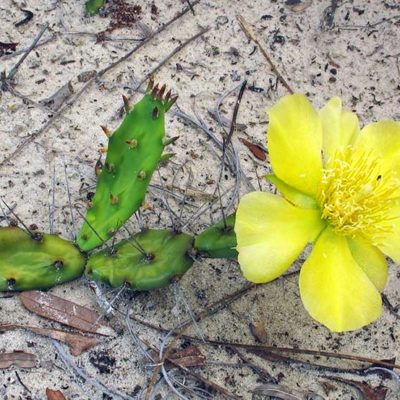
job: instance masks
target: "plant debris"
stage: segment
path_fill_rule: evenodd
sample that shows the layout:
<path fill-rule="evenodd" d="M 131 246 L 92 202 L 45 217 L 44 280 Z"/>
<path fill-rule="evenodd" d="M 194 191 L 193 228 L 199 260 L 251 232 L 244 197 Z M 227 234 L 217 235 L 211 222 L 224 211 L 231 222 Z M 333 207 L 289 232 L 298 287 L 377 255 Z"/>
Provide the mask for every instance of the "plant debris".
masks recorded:
<path fill-rule="evenodd" d="M 357 389 L 360 394 L 367 400 L 385 400 L 388 389 L 382 386 L 378 386 L 374 388 L 369 385 L 365 382 L 357 381 L 343 378 L 335 377 L 331 377 L 330 379 L 347 384 Z"/>
<path fill-rule="evenodd" d="M 21 11 L 25 14 L 25 18 L 15 23 L 14 24 L 15 27 L 18 27 L 23 25 L 27 23 L 33 18 L 34 14 L 29 10 L 25 9 L 21 9 Z"/>
<path fill-rule="evenodd" d="M 266 159 L 266 152 L 262 147 L 251 142 L 243 138 L 239 138 L 239 139 L 250 151 L 256 158 L 262 161 L 265 161 Z"/>
<path fill-rule="evenodd" d="M 17 329 L 21 329 L 28 330 L 37 334 L 57 340 L 66 343 L 70 348 L 72 356 L 77 356 L 102 342 L 102 340 L 97 338 L 84 336 L 81 334 L 70 333 L 62 330 L 21 325 L 13 324 L 8 324 L 6 325 L 0 325 L 0 331 L 5 331 Z"/>
<path fill-rule="evenodd" d="M 16 47 L 17 47 L 19 43 L 10 43 L 0 42 L 0 57 L 4 55 L 8 55 L 16 51 Z"/>
<path fill-rule="evenodd" d="M 37 365 L 37 359 L 35 355 L 30 353 L 27 353 L 23 351 L 15 351 L 11 353 L 0 353 L 0 369 L 4 369 L 9 368 L 12 366 L 16 366 L 20 368 L 35 368 Z"/>
<path fill-rule="evenodd" d="M 168 356 L 168 360 L 169 360 L 175 364 L 177 364 L 182 367 L 195 367 L 204 365 L 206 358 L 201 352 L 199 348 L 193 345 L 192 345 L 182 350 L 177 350 L 173 352 Z"/>
<path fill-rule="evenodd" d="M 102 321 L 101 316 L 96 312 L 72 302 L 61 298 L 60 297 L 39 291 L 28 291 L 20 294 L 20 298 L 22 303 L 28 310 L 37 314 L 43 317 L 80 330 L 96 334 L 107 335 L 113 335 L 114 333 L 108 325 Z"/>
<path fill-rule="evenodd" d="M 51 96 L 45 99 L 39 101 L 40 104 L 42 104 L 47 107 L 54 111 L 57 111 L 72 94 L 74 93 L 72 85 L 70 81 L 69 81 L 64 85 Z"/>
<path fill-rule="evenodd" d="M 47 388 L 46 391 L 47 400 L 66 400 L 66 399 L 62 392 L 58 390 L 53 390 L 49 388 Z"/>
<path fill-rule="evenodd" d="M 94 352 L 90 355 L 89 360 L 92 364 L 94 366 L 97 368 L 100 374 L 108 374 L 112 372 L 112 370 L 116 363 L 116 359 L 108 354 L 106 351 L 101 351 L 99 352 Z"/>
<path fill-rule="evenodd" d="M 130 4 L 123 0 L 114 0 L 106 4 L 105 9 L 105 14 L 110 17 L 110 22 L 109 27 L 106 31 L 110 32 L 116 29 L 125 28 L 131 28 L 134 24 L 140 20 L 142 11 L 142 7 L 139 5 Z"/>
<path fill-rule="evenodd" d="M 285 400 L 325 400 L 320 396 L 314 392 L 306 391 L 301 391 L 293 389 L 283 385 L 275 384 L 266 384 L 256 387 L 253 391 L 253 399 L 271 398 Z"/>
<path fill-rule="evenodd" d="M 267 333 L 265 327 L 264 322 L 260 320 L 254 320 L 256 321 L 250 323 L 249 326 L 250 330 L 252 334 L 258 342 L 262 343 L 266 343 L 267 341 Z"/>

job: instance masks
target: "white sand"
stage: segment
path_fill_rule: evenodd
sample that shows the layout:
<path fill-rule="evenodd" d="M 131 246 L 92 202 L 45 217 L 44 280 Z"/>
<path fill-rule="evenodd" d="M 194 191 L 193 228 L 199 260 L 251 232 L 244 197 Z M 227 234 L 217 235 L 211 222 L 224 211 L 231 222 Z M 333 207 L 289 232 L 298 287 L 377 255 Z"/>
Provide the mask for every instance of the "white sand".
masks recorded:
<path fill-rule="evenodd" d="M 399 72 L 400 10 L 395 1 L 345 1 L 335 12 L 333 28 L 320 25 L 329 0 L 313 2 L 301 12 L 294 12 L 281 0 L 202 0 L 194 16 L 189 13 L 87 89 L 62 116 L 0 170 L 1 194 L 25 222 L 37 224 L 41 230 L 48 231 L 53 167 L 56 173 L 55 231 L 68 238 L 78 229 L 71 224 L 64 174 L 65 162 L 73 203 L 84 205 L 86 192 L 79 193 L 79 188 L 95 184 L 94 167 L 99 148 L 107 142 L 99 126 L 117 127 L 120 119 L 114 115 L 122 104 L 121 97 L 178 45 L 204 27 L 209 25 L 210 31 L 180 52 L 156 74 L 157 81 L 166 83 L 179 94 L 179 108 L 190 114 L 195 110 L 219 136 L 223 131 L 209 116 L 207 110 L 214 107 L 220 94 L 247 79 L 250 86 L 264 89 L 260 92 L 246 90 L 237 121 L 247 125 L 246 131 L 238 133 L 234 139 L 244 172 L 257 188 L 256 168 L 258 176 L 264 175 L 269 167 L 253 159 L 246 148 L 237 140 L 238 136 L 265 145 L 266 109 L 287 91 L 280 85 L 273 91 L 276 78 L 260 53 L 239 28 L 236 15 L 241 14 L 249 21 L 281 72 L 296 91 L 307 93 L 318 108 L 332 95 L 341 95 L 346 106 L 356 111 L 362 123 L 388 118 L 400 120 Z M 96 44 L 94 36 L 74 32 L 98 32 L 107 27 L 109 18 L 84 18 L 82 1 L 21 1 L 3 0 L 0 5 L 0 42 L 19 42 L 17 50 L 28 47 L 45 22 L 50 23 L 44 39 L 54 36 L 53 40 L 33 51 L 22 65 L 14 80 L 15 90 L 37 102 L 50 96 L 70 80 L 75 94 L 84 86 L 77 78 L 82 72 L 102 69 L 130 50 L 137 42 L 111 41 Z M 377 322 L 358 332 L 334 335 L 310 318 L 300 302 L 296 276 L 256 288 L 218 314 L 203 321 L 199 326 L 209 338 L 254 343 L 248 323 L 263 318 L 268 335 L 268 345 L 308 348 L 363 355 L 379 359 L 399 356 L 400 321 L 385 309 Z M 68 400 L 106 399 L 100 390 L 67 369 L 50 340 L 18 330 L 0 335 L 0 351 L 24 350 L 35 353 L 40 360 L 40 368 L 29 370 L 0 370 L 0 399 L 44 399 L 46 387 L 62 390 Z M 140 399 L 151 375 L 151 369 L 121 321 L 112 317 L 112 325 L 121 327 L 120 336 L 72 360 L 91 376 L 111 389 Z M 160 172 L 170 186 L 176 172 L 175 185 L 185 188 L 190 168 L 194 175 L 190 188 L 196 207 L 205 201 L 203 193 L 213 193 L 219 163 L 215 147 L 200 130 L 183 124 L 170 114 L 166 124 L 169 135 L 181 137 L 173 149 L 176 155 L 171 163 Z M 236 263 L 204 260 L 196 263 L 183 279 L 180 286 L 190 307 L 196 311 L 245 285 Z M 11 153 L 15 147 L 48 122 L 47 111 L 25 103 L 8 91 L 0 94 L 0 159 Z M 283 384 L 297 390 L 312 390 L 328 399 L 352 399 L 359 395 L 353 388 L 330 380 L 337 389 L 326 394 L 322 385 L 327 376 L 347 376 L 301 366 L 269 361 L 249 356 Z M 129 306 L 138 317 L 170 328 L 187 316 L 174 312 L 175 297 L 171 288 L 133 296 L 125 294 L 117 304 L 123 311 Z M 251 398 L 251 391 L 262 381 L 248 368 L 221 364 L 207 366 L 195 371 L 246 399 Z M 0 299 L 0 323 L 31 323 L 57 327 L 57 325 L 36 317 L 21 307 L 18 298 Z M 141 21 L 154 30 L 186 6 L 184 1 L 154 1 L 160 13 L 152 20 L 149 2 L 144 2 Z M 52 293 L 100 310 L 85 278 L 53 289 Z M 146 199 L 154 209 L 143 213 L 148 226 L 172 226 L 167 211 L 153 192 Z M 393 305 L 400 304 L 400 271 L 392 265 L 386 294 Z M 238 363 L 238 357 L 221 349 L 202 347 L 210 363 Z M 101 352 L 116 360 L 111 372 L 101 374 L 89 360 Z M 161 335 L 135 324 L 133 330 L 159 347 Z M 18 7 L 32 9 L 35 17 L 27 24 L 15 29 L 13 24 L 24 16 Z M 110 35 L 119 38 L 139 38 L 140 29 L 119 29 Z M 221 107 L 221 114 L 230 119 L 236 96 L 228 96 Z M 9 71 L 20 57 L 1 57 L 0 71 Z M 315 362 L 352 368 L 358 364 L 302 357 Z M 366 378 L 349 375 L 350 379 L 367 380 L 374 386 L 380 383 L 379 377 L 371 374 Z M 192 225 L 196 231 L 210 222 L 209 215 L 204 215 Z M 235 181 L 227 170 L 224 188 L 230 188 Z M 196 209 L 188 206 L 182 214 L 185 222 Z M 16 371 L 30 392 L 26 391 L 17 380 Z M 133 218 L 129 230 L 139 229 Z M 161 183 L 156 173 L 152 182 Z M 165 394 L 167 386 L 161 385 L 159 389 Z M 81 218 L 75 214 L 79 226 Z"/>

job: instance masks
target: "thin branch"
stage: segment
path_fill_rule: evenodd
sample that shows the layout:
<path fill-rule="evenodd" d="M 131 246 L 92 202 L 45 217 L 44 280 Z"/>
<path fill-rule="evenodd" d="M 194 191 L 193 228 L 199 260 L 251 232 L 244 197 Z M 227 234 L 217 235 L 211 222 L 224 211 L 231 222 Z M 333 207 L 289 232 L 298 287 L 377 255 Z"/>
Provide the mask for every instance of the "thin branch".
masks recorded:
<path fill-rule="evenodd" d="M 24 61 L 30 53 L 36 46 L 42 36 L 49 26 L 50 25 L 46 22 L 42 27 L 40 31 L 32 43 L 27 50 L 20 59 L 12 68 L 9 73 L 6 79 L 8 80 L 12 80 L 18 71 L 19 68 Z"/>
<path fill-rule="evenodd" d="M 252 28 L 248 22 L 243 17 L 239 15 L 237 17 L 241 28 L 247 36 L 250 39 L 258 46 L 262 54 L 269 64 L 273 72 L 278 78 L 287 90 L 291 94 L 295 93 L 291 87 L 279 71 L 275 65 L 265 49 L 256 36 Z"/>

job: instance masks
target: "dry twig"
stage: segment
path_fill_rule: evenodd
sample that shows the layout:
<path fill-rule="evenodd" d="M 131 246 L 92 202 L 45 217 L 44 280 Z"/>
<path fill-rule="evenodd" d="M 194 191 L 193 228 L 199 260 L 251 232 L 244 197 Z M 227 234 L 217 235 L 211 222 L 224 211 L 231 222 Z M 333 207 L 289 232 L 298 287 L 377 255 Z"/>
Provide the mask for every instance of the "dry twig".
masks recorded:
<path fill-rule="evenodd" d="M 266 60 L 269 64 L 273 72 L 278 78 L 291 95 L 292 94 L 295 93 L 286 80 L 279 71 L 265 49 L 256 36 L 251 26 L 241 15 L 237 16 L 241 29 L 244 31 L 248 38 L 252 40 L 258 47 Z"/>

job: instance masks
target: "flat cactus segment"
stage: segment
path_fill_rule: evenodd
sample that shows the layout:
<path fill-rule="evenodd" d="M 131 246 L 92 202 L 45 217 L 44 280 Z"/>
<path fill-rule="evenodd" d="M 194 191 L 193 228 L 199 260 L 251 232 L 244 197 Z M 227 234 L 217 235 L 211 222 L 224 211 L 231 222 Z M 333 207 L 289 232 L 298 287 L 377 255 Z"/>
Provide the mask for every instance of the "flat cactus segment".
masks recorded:
<path fill-rule="evenodd" d="M 165 85 L 160 89 L 151 82 L 146 95 L 133 108 L 125 117 L 120 126 L 114 133 L 110 134 L 107 129 L 103 127 L 109 139 L 107 156 L 104 165 L 99 172 L 96 190 L 91 207 L 87 212 L 86 219 L 77 237 L 77 244 L 83 251 L 88 251 L 100 245 L 107 240 L 138 210 L 144 199 L 148 185 L 160 159 L 164 148 L 163 144 L 165 129 L 164 115 L 176 99 L 169 91 L 165 96 Z"/>
<path fill-rule="evenodd" d="M 208 228 L 196 237 L 194 247 L 202 256 L 213 258 L 226 258 L 237 259 L 238 254 L 236 250 L 237 241 L 236 240 L 236 235 L 234 231 L 235 219 L 235 213 L 228 216 L 225 220 L 226 226 L 224 225 L 224 221 L 222 220 L 216 224 Z"/>
<path fill-rule="evenodd" d="M 94 15 L 98 13 L 101 7 L 102 8 L 104 6 L 105 0 L 87 0 L 85 4 L 85 9 L 87 14 L 92 15 Z"/>
<path fill-rule="evenodd" d="M 55 235 L 43 234 L 37 234 L 33 237 L 19 227 L 0 227 L 0 291 L 21 291 L 39 289 L 46 289 L 65 282 L 72 280 L 81 276 L 83 272 L 85 264 L 85 258 L 74 245 L 74 244 Z"/>
<path fill-rule="evenodd" d="M 189 253 L 192 249 L 193 237 L 184 233 L 176 233 L 169 230 L 154 230 L 150 229 L 137 234 L 132 238 L 121 242 L 115 246 L 112 256 L 105 250 L 90 255 L 86 267 L 85 274 L 91 279 L 104 282 L 114 287 L 118 287 L 126 283 L 136 290 L 149 290 L 167 286 L 176 279 L 181 277 L 193 265 L 193 260 Z"/>

